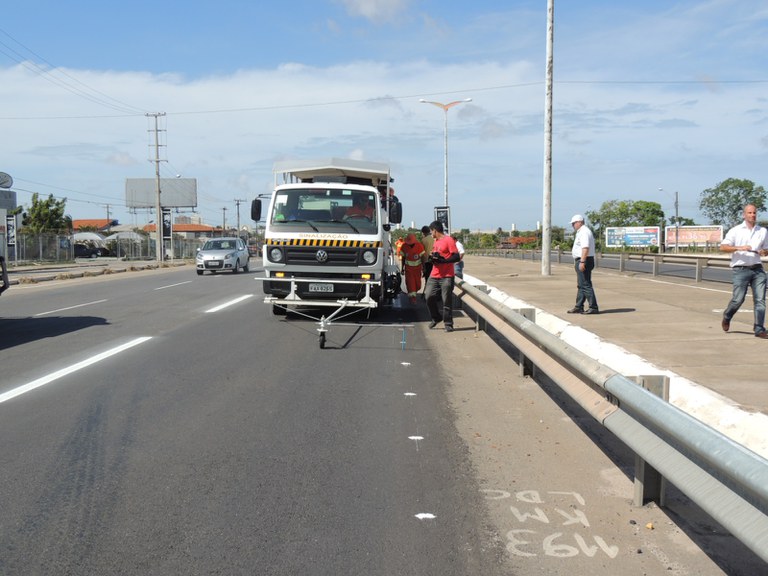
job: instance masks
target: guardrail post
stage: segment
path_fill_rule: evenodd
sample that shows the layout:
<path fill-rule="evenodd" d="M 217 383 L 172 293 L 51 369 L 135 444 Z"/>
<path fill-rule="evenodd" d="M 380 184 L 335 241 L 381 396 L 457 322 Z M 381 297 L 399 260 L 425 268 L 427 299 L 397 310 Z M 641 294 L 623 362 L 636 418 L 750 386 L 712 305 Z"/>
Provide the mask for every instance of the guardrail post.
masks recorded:
<path fill-rule="evenodd" d="M 695 280 L 697 282 L 702 282 L 704 263 L 706 260 L 699 258 L 696 259 Z"/>
<path fill-rule="evenodd" d="M 533 377 L 535 374 L 535 365 L 532 360 L 525 356 L 523 352 L 519 349 L 518 354 L 519 377 L 529 376 Z M 535 308 L 524 308 L 513 310 L 531 322 L 535 323 L 536 319 L 536 313 Z"/>
<path fill-rule="evenodd" d="M 652 276 L 657 277 L 655 276 L 659 276 L 660 264 L 662 257 L 657 255 L 653 255 L 652 268 Z"/>
<path fill-rule="evenodd" d="M 635 455 L 634 505 L 640 507 L 650 501 L 655 501 L 661 507 L 665 507 L 666 489 L 666 480 L 661 474 L 638 455 Z M 669 377 L 665 375 L 651 375 L 647 376 L 637 376 L 633 379 L 643 388 L 666 401 L 669 399 Z"/>
<path fill-rule="evenodd" d="M 625 252 L 620 252 L 619 255 L 619 272 L 624 272 L 626 268 L 626 262 L 627 256 Z"/>

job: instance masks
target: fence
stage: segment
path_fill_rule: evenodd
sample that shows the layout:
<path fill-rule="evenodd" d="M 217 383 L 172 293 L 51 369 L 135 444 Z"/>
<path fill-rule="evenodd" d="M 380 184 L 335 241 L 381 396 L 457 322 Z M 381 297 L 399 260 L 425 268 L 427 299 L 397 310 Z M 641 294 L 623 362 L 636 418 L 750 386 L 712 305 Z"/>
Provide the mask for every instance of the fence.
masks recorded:
<path fill-rule="evenodd" d="M 16 244 L 8 247 L 6 235 L 0 235 L 0 246 L 6 250 L 0 250 L 0 255 L 5 255 L 9 265 L 28 262 L 65 262 L 80 258 L 112 257 L 129 260 L 156 260 L 155 239 L 144 235 L 138 240 L 128 239 L 110 240 L 98 245 L 92 242 L 74 242 L 73 235 L 63 234 L 22 234 L 16 234 Z M 205 239 L 188 239 L 174 236 L 171 249 L 167 248 L 166 259 L 194 259 L 197 250 Z"/>

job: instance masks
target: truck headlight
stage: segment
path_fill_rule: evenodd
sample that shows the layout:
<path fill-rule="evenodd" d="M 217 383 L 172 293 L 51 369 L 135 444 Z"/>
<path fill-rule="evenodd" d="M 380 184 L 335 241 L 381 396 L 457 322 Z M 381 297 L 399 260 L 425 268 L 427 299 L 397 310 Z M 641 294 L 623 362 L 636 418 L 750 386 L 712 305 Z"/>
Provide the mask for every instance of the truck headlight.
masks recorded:
<path fill-rule="evenodd" d="M 277 262 L 281 262 L 283 259 L 283 252 L 280 248 L 274 247 L 269 250 L 269 257 L 270 261 Z"/>
<path fill-rule="evenodd" d="M 376 253 L 370 250 L 365 250 L 367 251 L 364 251 L 362 256 L 365 263 L 370 265 L 371 264 L 375 263 L 376 259 Z"/>

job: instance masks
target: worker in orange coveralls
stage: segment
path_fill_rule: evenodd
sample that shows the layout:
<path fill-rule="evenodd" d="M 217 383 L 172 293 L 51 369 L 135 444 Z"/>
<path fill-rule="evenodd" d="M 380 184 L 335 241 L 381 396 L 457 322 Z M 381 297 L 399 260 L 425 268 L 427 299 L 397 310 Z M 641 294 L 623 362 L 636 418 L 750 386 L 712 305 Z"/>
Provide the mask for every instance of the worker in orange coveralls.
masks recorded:
<path fill-rule="evenodd" d="M 395 256 L 399 265 L 401 265 L 402 259 L 402 248 L 405 241 L 403 237 L 399 237 L 395 242 Z"/>
<path fill-rule="evenodd" d="M 415 234 L 409 233 L 406 237 L 404 243 L 401 248 L 406 287 L 410 303 L 414 305 L 417 301 L 417 294 L 421 287 L 422 265 L 423 259 L 425 252 L 424 246 L 417 240 Z"/>

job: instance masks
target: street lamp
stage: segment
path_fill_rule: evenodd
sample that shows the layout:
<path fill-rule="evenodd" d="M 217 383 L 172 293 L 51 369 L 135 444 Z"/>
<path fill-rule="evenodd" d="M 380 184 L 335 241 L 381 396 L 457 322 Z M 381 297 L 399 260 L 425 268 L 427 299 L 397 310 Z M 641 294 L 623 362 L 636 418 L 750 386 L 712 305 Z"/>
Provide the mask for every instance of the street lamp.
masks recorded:
<path fill-rule="evenodd" d="M 679 196 L 678 191 L 675 191 L 675 199 L 674 203 L 675 211 L 675 228 L 676 232 L 675 237 L 675 253 L 679 252 L 678 251 L 679 239 Z M 664 188 L 658 188 L 659 191 L 664 192 Z"/>
<path fill-rule="evenodd" d="M 448 207 L 448 129 L 448 110 L 451 108 L 466 102 L 471 102 L 472 98 L 465 98 L 467 99 L 446 103 L 442 103 L 434 101 L 429 101 L 424 99 L 420 99 L 420 102 L 430 104 L 442 109 L 444 112 L 444 203 L 445 207 Z"/>

